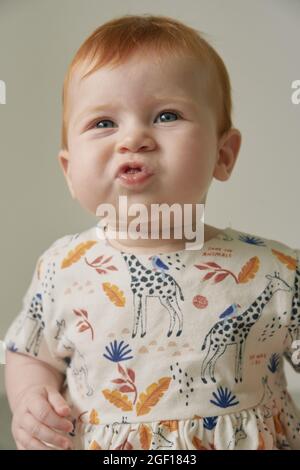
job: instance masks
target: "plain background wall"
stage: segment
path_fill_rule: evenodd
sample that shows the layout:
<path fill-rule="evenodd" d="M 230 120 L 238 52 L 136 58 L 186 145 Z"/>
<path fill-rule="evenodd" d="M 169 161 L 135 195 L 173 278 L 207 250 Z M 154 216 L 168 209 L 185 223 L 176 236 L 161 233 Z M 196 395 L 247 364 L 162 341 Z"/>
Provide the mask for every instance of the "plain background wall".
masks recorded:
<path fill-rule="evenodd" d="M 291 103 L 291 82 L 300 78 L 299 52 L 300 36 L 300 2 L 296 0 L 178 0 L 143 1 L 65 0 L 0 0 L 0 79 L 7 83 L 7 103 L 0 106 L 0 145 L 1 167 L 0 175 L 1 233 L 1 293 L 0 340 L 21 306 L 21 300 L 29 285 L 37 258 L 54 240 L 68 233 L 77 233 L 95 223 L 96 219 L 84 212 L 70 197 L 56 158 L 60 146 L 61 102 L 62 83 L 67 66 L 84 39 L 99 25 L 119 15 L 152 13 L 174 17 L 203 32 L 225 61 L 231 77 L 234 107 L 234 124 L 242 131 L 243 143 L 233 175 L 227 183 L 214 182 L 209 193 L 206 210 L 206 222 L 221 227 L 227 226 L 281 241 L 295 248 L 300 248 L 300 218 L 299 214 L 300 180 L 299 130 L 300 124 L 300 106 Z M 287 368 L 292 392 L 299 390 L 299 378 Z M 3 367 L 0 366 L 0 393 L 3 388 Z"/>

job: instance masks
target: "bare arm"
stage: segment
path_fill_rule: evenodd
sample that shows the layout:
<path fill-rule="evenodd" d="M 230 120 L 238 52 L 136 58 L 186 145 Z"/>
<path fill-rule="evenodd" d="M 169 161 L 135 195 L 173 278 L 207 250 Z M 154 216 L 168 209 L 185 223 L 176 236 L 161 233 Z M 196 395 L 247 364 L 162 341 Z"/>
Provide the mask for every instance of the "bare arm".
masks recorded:
<path fill-rule="evenodd" d="M 64 375 L 44 362 L 23 354 L 6 351 L 5 383 L 8 399 L 12 412 L 13 413 L 20 396 L 30 387 L 37 385 L 45 386 L 46 385 L 50 385 L 60 392 L 64 379 Z"/>
<path fill-rule="evenodd" d="M 45 450 L 52 448 L 71 448 L 72 444 L 70 440 L 65 434 L 73 429 L 73 425 L 69 419 L 70 409 L 66 401 L 60 393 L 64 378 L 64 375 L 44 362 L 27 355 L 6 351 L 5 383 L 8 399 L 13 414 L 12 427 L 12 433 L 17 445 L 18 449 Z"/>

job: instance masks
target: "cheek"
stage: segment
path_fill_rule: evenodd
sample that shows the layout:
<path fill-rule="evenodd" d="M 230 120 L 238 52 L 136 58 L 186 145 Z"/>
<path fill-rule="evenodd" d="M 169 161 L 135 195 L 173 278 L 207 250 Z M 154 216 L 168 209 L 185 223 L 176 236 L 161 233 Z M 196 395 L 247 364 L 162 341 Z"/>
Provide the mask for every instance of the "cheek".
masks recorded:
<path fill-rule="evenodd" d="M 80 184 L 81 181 L 90 182 L 94 179 L 100 174 L 101 166 L 101 161 L 98 156 L 94 149 L 90 146 L 79 141 L 73 143 L 73 148 L 70 148 L 70 152 L 72 156 L 71 166 L 70 170 L 72 179 L 73 179 L 74 183 Z"/>
<path fill-rule="evenodd" d="M 184 137 L 173 142 L 168 163 L 169 175 L 167 182 L 168 188 L 176 188 L 176 197 L 187 202 L 198 201 L 206 194 L 210 186 L 213 174 L 215 158 L 215 140 L 201 129 L 194 129 L 193 131 L 184 136 Z"/>
<path fill-rule="evenodd" d="M 91 170 L 90 165 L 90 161 L 86 161 L 88 160 L 80 157 L 82 157 L 82 155 L 78 156 L 79 155 L 73 155 L 73 159 L 70 170 L 70 174 L 72 182 L 75 187 L 80 189 L 81 185 L 83 187 L 90 182 L 93 173 Z"/>
<path fill-rule="evenodd" d="M 77 153 L 72 155 L 72 160 L 70 168 L 70 177 L 75 195 L 76 198 L 82 207 L 94 213 L 98 205 L 98 199 L 101 198 L 102 194 L 105 190 L 105 185 L 101 179 L 101 185 L 99 175 L 102 171 L 97 168 L 97 163 L 95 159 L 87 158 L 83 153 L 75 152 Z"/>
<path fill-rule="evenodd" d="M 174 171 L 183 175 L 187 183 L 190 181 L 193 182 L 210 178 L 213 172 L 215 156 L 213 145 L 206 139 L 201 139 L 201 136 L 193 136 L 182 145 L 174 146 L 173 157 Z"/>

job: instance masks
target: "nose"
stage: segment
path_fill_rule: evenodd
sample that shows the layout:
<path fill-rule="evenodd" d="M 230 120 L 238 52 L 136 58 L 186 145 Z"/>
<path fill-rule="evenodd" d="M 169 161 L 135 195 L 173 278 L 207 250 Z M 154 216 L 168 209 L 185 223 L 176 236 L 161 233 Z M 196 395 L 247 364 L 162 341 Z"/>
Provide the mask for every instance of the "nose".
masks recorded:
<path fill-rule="evenodd" d="M 125 137 L 118 143 L 117 149 L 118 153 L 124 153 L 131 152 L 129 153 L 145 152 L 153 150 L 155 147 L 155 142 L 153 138 L 148 134 L 147 134 L 145 130 L 136 130 L 134 131 L 129 131 Z"/>

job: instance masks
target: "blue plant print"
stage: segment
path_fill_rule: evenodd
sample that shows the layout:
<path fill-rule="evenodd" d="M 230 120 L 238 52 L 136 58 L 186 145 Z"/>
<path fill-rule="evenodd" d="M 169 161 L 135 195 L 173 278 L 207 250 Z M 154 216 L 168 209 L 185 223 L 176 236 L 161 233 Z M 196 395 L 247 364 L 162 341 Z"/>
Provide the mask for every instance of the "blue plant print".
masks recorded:
<path fill-rule="evenodd" d="M 217 393 L 214 392 L 212 393 L 215 400 L 210 400 L 211 403 L 217 406 L 224 408 L 237 405 L 239 402 L 238 400 L 234 401 L 236 398 L 228 388 L 220 386 L 217 390 Z"/>
<path fill-rule="evenodd" d="M 117 340 L 114 340 L 113 344 L 111 341 L 109 348 L 107 345 L 105 348 L 108 354 L 103 354 L 104 357 L 109 360 L 113 362 L 119 362 L 131 359 L 134 357 L 132 356 L 128 356 L 132 351 L 127 343 L 125 345 L 123 340 L 118 344 Z"/>
<path fill-rule="evenodd" d="M 16 345 L 13 341 L 10 340 L 7 345 L 7 350 L 11 351 L 12 352 L 17 352 L 18 350 L 17 346 Z"/>
<path fill-rule="evenodd" d="M 279 369 L 280 363 L 280 355 L 276 353 L 273 353 L 270 358 L 268 366 L 268 368 L 270 371 L 270 372 L 274 373 Z"/>
<path fill-rule="evenodd" d="M 205 429 L 210 430 L 211 430 L 216 426 L 218 418 L 217 416 L 213 416 L 209 417 L 205 417 L 203 420 L 203 425 Z"/>
<path fill-rule="evenodd" d="M 257 237 L 252 236 L 248 235 L 240 235 L 239 238 L 240 241 L 250 244 L 260 246 L 266 246 L 263 240 Z"/>

